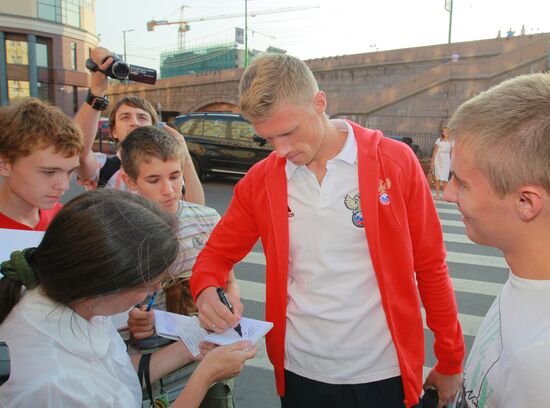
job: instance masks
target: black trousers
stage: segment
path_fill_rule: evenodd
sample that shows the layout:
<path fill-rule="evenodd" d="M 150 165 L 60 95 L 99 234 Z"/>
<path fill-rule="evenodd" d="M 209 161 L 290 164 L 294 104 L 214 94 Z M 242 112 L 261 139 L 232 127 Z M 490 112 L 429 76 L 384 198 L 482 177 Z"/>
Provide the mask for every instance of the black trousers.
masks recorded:
<path fill-rule="evenodd" d="M 289 371 L 285 369 L 285 395 L 281 399 L 281 408 L 404 408 L 404 394 L 402 381 L 400 376 L 364 384 L 342 385 L 337 385 L 320 382 L 303 377 Z M 414 408 L 421 408 L 420 404 Z"/>

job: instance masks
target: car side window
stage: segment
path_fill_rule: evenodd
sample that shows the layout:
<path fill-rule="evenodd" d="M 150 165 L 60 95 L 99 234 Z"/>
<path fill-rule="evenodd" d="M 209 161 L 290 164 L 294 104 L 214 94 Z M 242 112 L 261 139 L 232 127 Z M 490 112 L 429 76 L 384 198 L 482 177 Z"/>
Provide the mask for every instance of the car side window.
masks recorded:
<path fill-rule="evenodd" d="M 200 118 L 194 118 L 183 122 L 178 129 L 181 134 L 193 135 L 198 136 L 202 136 L 203 132 L 203 126 L 204 120 Z"/>
<path fill-rule="evenodd" d="M 227 121 L 222 119 L 206 119 L 204 122 L 204 136 L 207 136 L 221 138 L 225 138 L 226 136 Z"/>
<path fill-rule="evenodd" d="M 238 120 L 231 122 L 231 135 L 233 139 L 239 140 L 244 140 L 251 141 L 253 137 L 254 133 L 253 127 L 250 123 L 243 121 Z"/>

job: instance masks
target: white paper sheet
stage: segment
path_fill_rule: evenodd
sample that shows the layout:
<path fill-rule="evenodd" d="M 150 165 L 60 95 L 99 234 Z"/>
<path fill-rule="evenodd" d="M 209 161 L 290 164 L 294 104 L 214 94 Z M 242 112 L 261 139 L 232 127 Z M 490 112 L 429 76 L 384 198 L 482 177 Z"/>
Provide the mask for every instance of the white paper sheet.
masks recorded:
<path fill-rule="evenodd" d="M 16 250 L 21 250 L 26 248 L 38 246 L 44 235 L 44 231 L 32 231 L 8 229 L 4 229 L 0 228 L 0 262 L 7 260 L 9 260 L 11 253 Z"/>
<path fill-rule="evenodd" d="M 184 342 L 192 354 L 196 356 L 200 353 L 199 344 L 203 341 L 208 341 L 220 345 L 225 345 L 234 343 L 243 340 L 248 340 L 255 344 L 273 327 L 273 323 L 256 320 L 242 317 L 240 322 L 243 336 L 242 338 L 238 335 L 234 329 L 229 329 L 225 332 L 221 334 L 212 333 L 208 334 L 199 324 L 198 318 L 157 310 L 153 310 L 155 319 L 155 328 L 158 335 L 175 340 L 180 339 Z"/>
<path fill-rule="evenodd" d="M 242 317 L 240 322 L 242 333 L 242 338 L 233 328 L 226 330 L 223 334 L 211 333 L 204 338 L 204 340 L 220 345 L 225 345 L 234 343 L 243 340 L 247 340 L 255 344 L 273 327 L 273 323 Z"/>

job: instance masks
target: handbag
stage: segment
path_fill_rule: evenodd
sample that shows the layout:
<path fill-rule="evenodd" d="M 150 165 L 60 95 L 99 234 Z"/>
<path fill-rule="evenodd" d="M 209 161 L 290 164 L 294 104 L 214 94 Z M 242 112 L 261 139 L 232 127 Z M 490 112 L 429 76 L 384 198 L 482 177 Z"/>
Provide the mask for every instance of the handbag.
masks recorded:
<path fill-rule="evenodd" d="M 434 170 L 435 169 L 431 168 L 427 176 L 428 183 L 431 185 L 435 184 L 435 175 Z"/>
<path fill-rule="evenodd" d="M 166 310 L 169 312 L 180 314 L 188 316 L 193 316 L 198 314 L 198 310 L 195 304 L 192 296 L 188 278 L 176 278 L 163 283 L 163 287 L 166 299 Z"/>

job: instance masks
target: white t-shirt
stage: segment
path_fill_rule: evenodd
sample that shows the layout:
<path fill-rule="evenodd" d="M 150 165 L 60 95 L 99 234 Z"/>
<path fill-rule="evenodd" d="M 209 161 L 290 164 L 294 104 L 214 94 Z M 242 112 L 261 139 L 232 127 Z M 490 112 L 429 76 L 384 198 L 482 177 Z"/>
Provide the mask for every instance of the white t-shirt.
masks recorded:
<path fill-rule="evenodd" d="M 372 382 L 400 375 L 397 356 L 382 306 L 380 292 L 371 260 L 359 202 L 357 155 L 357 148 L 353 130 L 347 122 L 339 120 L 332 123 L 348 132 L 347 140 L 341 152 L 327 163 L 327 171 L 320 186 L 315 175 L 305 166 L 297 166 L 287 161 L 289 221 L 289 264 L 285 348 L 285 368 L 304 377 L 331 384 L 356 384 Z"/>
<path fill-rule="evenodd" d="M 126 346 L 108 317 L 97 316 L 88 321 L 79 316 L 71 309 L 56 303 L 44 296 L 39 288 L 26 292 L 7 318 L 0 326 L 0 338 L 8 344 L 11 358 L 11 374 L 9 379 L 0 389 L 0 406 L 4 408 L 23 407 L 33 408 L 38 407 L 66 408 L 85 407 L 108 408 L 117 407 L 141 407 L 142 394 L 136 372 L 126 351 Z"/>
<path fill-rule="evenodd" d="M 481 325 L 465 367 L 464 386 L 455 403 L 456 408 L 493 408 L 550 407 L 550 280 L 530 280 L 519 278 L 510 272 L 510 276 L 488 312 Z"/>

